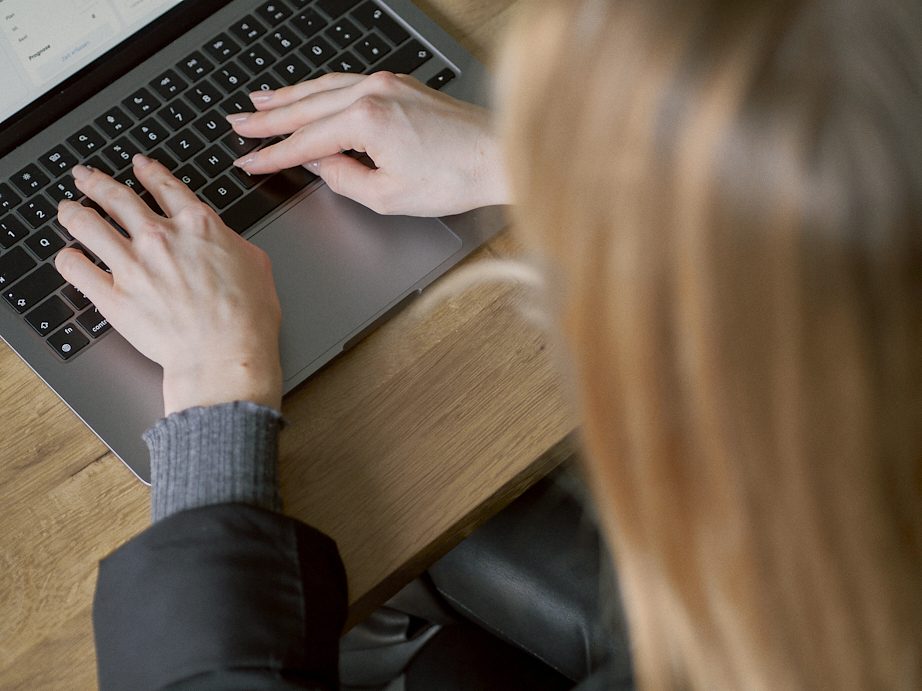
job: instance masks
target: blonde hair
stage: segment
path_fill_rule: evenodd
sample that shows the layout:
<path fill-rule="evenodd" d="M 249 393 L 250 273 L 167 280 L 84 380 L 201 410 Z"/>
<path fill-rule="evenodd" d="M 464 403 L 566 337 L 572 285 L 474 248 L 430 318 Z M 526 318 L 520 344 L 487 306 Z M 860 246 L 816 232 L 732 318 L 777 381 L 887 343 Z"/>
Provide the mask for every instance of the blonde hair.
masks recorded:
<path fill-rule="evenodd" d="M 922 136 L 922 6 L 915 0 L 797 2 L 733 0 L 563 0 L 527 3 L 504 56 L 499 90 L 518 230 L 546 273 L 563 339 L 572 357 L 593 490 L 617 566 L 632 637 L 637 675 L 644 687 L 922 689 Z"/>

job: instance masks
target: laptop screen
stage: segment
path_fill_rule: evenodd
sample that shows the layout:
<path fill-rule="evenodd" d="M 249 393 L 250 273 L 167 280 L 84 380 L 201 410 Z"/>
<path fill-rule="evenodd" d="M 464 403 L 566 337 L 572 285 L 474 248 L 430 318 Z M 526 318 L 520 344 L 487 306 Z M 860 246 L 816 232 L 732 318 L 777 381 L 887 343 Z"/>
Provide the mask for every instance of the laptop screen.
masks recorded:
<path fill-rule="evenodd" d="M 181 0 L 13 0 L 0 0 L 0 63 L 4 66 L 0 73 L 0 123 L 27 106 L 75 73 L 178 4 Z"/>

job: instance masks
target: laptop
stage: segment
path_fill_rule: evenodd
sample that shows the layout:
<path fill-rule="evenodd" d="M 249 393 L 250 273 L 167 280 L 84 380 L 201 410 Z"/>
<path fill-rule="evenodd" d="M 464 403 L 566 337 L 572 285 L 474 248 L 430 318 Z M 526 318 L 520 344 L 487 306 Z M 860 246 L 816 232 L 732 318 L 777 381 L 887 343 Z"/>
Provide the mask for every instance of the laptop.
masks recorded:
<path fill-rule="evenodd" d="M 0 219 L 0 335 L 141 480 L 149 483 L 150 467 L 141 433 L 162 415 L 161 369 L 132 348 L 76 289 L 66 284 L 53 267 L 54 254 L 75 242 L 55 220 L 57 203 L 63 199 L 81 199 L 68 170 L 78 162 L 100 168 L 140 191 L 129 164 L 137 151 L 162 161 L 214 208 L 230 226 L 271 256 L 282 309 L 281 352 L 286 393 L 359 340 L 502 227 L 501 210 L 493 208 L 441 219 L 383 217 L 339 196 L 303 168 L 252 178 L 230 164 L 235 158 L 268 142 L 240 138 L 226 125 L 226 114 L 252 109 L 247 92 L 275 88 L 333 71 L 406 73 L 453 96 L 480 104 L 488 92 L 484 68 L 409 0 L 154 0 L 114 1 L 1 0 L 0 11 Z"/>

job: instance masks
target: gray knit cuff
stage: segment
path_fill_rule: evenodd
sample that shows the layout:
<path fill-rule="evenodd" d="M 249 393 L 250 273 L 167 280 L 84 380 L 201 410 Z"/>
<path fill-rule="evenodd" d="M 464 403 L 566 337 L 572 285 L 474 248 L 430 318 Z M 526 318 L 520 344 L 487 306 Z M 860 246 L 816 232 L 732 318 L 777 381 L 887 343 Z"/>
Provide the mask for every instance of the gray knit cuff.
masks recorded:
<path fill-rule="evenodd" d="M 194 407 L 173 414 L 160 420 L 142 435 L 151 453 L 152 493 L 152 522 L 184 510 L 215 504 L 238 502 L 276 511 L 281 510 L 277 473 L 278 435 L 281 424 L 281 414 L 270 408 L 249 402 L 240 401 L 205 407 Z"/>

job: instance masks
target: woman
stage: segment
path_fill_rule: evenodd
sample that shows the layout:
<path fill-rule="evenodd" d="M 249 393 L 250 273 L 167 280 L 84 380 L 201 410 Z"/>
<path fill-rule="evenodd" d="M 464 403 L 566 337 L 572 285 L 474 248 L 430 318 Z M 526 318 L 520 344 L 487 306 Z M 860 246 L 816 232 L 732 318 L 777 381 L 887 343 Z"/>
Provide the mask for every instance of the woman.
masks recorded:
<path fill-rule="evenodd" d="M 587 472 L 619 573 L 640 683 L 649 688 L 921 688 L 922 684 L 922 484 L 922 7 L 914 0 L 744 1 L 578 0 L 532 3 L 509 40 L 499 88 L 509 183 L 483 114 L 399 77 L 335 75 L 274 92 L 255 104 L 259 112 L 232 123 L 243 136 L 295 135 L 238 163 L 254 174 L 307 163 L 335 190 L 385 213 L 443 214 L 489 203 L 516 201 L 517 225 L 545 276 L 563 342 L 568 349 L 588 455 Z M 271 511 L 278 508 L 273 456 L 280 398 L 277 344 L 279 313 L 265 256 L 228 230 L 157 164 L 138 159 L 135 172 L 169 216 L 157 219 L 130 192 L 99 173 L 77 170 L 78 185 L 133 234 L 126 241 L 88 210 L 62 204 L 61 222 L 113 269 L 111 278 L 70 250 L 59 254 L 58 266 L 141 351 L 164 366 L 165 419 L 148 433 L 154 469 L 154 526 L 102 564 L 96 607 L 101 685 L 330 686 L 335 683 L 335 646 L 344 606 L 341 567 L 329 540 Z M 246 589 L 268 573 L 280 584 L 310 586 L 256 603 Z M 130 576 L 135 568 L 156 585 L 140 605 Z M 379 168 L 371 172 L 338 151 L 366 150 Z M 191 564 L 181 582 L 174 582 L 179 554 Z M 205 604 L 184 595 L 186 589 L 218 598 Z"/>

